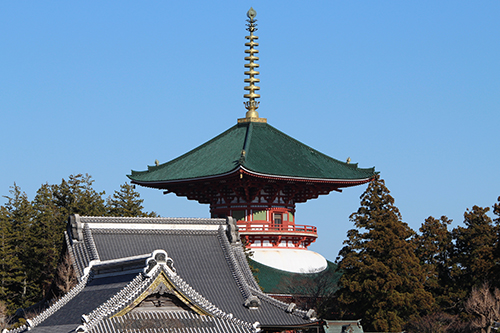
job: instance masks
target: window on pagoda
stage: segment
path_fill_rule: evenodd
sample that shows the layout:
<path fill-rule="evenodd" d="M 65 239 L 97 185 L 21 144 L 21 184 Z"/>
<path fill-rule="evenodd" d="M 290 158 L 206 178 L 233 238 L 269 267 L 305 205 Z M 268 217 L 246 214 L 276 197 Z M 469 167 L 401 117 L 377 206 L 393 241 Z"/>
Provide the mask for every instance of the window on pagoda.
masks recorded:
<path fill-rule="evenodd" d="M 280 225 L 282 224 L 282 220 L 283 216 L 281 213 L 274 213 L 273 216 L 274 224 L 276 225 Z"/>

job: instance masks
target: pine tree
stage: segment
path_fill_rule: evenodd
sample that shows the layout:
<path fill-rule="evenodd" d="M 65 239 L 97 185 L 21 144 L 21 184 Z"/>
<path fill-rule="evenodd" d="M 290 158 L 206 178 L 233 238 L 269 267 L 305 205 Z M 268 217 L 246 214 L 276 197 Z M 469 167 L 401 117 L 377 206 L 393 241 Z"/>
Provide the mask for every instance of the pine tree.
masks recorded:
<path fill-rule="evenodd" d="M 416 255 L 414 245 L 409 241 L 414 233 L 406 223 L 402 222 L 400 213 L 383 181 L 377 176 L 369 185 L 361 197 L 361 207 L 349 217 L 357 229 L 348 230 L 348 239 L 344 242 L 345 246 L 340 252 L 337 261 L 343 274 L 340 280 L 341 289 L 337 293 L 341 309 L 345 311 L 344 318 L 350 317 L 363 318 L 364 327 L 368 330 L 399 332 L 408 320 L 431 309 L 433 302 L 433 296 L 424 289 L 425 274 Z"/>
<path fill-rule="evenodd" d="M 487 216 L 488 208 L 473 206 L 471 211 L 468 208 L 464 214 L 464 223 L 466 227 L 459 226 L 452 231 L 455 244 L 454 261 L 459 269 L 456 274 L 458 286 L 464 295 L 470 292 L 472 288 L 492 279 L 492 274 L 494 266 L 494 251 L 497 244 L 497 228 L 493 224 L 491 218 Z"/>
<path fill-rule="evenodd" d="M 153 217 L 157 216 L 155 212 L 148 213 L 144 212 L 142 204 L 144 200 L 140 198 L 140 194 L 136 191 L 134 186 L 128 183 L 124 183 L 124 184 L 120 186 L 120 190 L 114 192 L 113 196 L 108 197 L 106 205 L 108 212 L 107 214 L 110 216 L 129 217 Z"/>
<path fill-rule="evenodd" d="M 414 241 L 416 248 L 416 253 L 426 273 L 426 279 L 424 284 L 427 291 L 431 292 L 436 301 L 436 304 L 440 310 L 449 309 L 455 306 L 454 296 L 452 292 L 454 283 L 451 277 L 452 264 L 451 259 L 453 249 L 452 234 L 448 229 L 448 225 L 453 221 L 443 215 L 439 220 L 432 217 L 428 217 L 419 229 L 420 233 L 414 237 Z"/>

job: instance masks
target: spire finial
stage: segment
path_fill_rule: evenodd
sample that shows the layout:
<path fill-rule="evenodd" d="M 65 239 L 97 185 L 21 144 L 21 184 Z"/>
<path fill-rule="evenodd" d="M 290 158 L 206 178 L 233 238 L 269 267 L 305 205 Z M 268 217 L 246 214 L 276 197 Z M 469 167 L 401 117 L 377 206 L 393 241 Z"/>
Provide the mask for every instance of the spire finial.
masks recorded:
<path fill-rule="evenodd" d="M 257 110 L 260 102 L 256 101 L 255 98 L 260 98 L 260 94 L 254 93 L 261 88 L 255 85 L 261 81 L 254 76 L 261 74 L 257 70 L 254 70 L 260 66 L 254 62 L 260 59 L 256 55 L 259 51 L 253 47 L 260 45 L 254 41 L 259 38 L 253 34 L 257 30 L 256 26 L 257 26 L 255 18 L 257 13 L 252 7 L 247 13 L 248 20 L 246 24 L 247 28 L 246 30 L 250 32 L 250 35 L 244 37 L 249 41 L 244 45 L 250 47 L 244 52 L 250 55 L 244 58 L 248 63 L 243 66 L 249 69 L 243 73 L 250 76 L 243 81 L 249 84 L 243 88 L 249 92 L 243 95 L 249 100 L 244 103 L 246 110 L 247 108 L 246 118 L 238 119 L 238 123 L 249 122 L 267 122 L 266 118 L 259 118 Z"/>

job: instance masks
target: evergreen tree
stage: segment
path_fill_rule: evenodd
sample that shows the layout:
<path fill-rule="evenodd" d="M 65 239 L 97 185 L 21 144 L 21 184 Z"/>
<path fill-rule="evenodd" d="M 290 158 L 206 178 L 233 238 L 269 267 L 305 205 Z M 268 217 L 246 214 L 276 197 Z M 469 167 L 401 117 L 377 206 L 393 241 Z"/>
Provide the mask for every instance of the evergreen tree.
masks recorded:
<path fill-rule="evenodd" d="M 500 223 L 500 195 L 497 200 L 498 202 L 494 204 L 493 209 L 493 213 L 498 216 L 494 220 L 497 225 L 499 225 Z"/>
<path fill-rule="evenodd" d="M 32 236 L 34 240 L 34 246 L 31 246 L 30 250 L 33 261 L 32 267 L 36 273 L 34 277 L 35 283 L 40 286 L 41 290 L 39 297 L 45 298 L 48 290 L 53 279 L 63 243 L 66 216 L 62 215 L 60 208 L 56 206 L 54 195 L 53 185 L 44 184 L 39 189 L 32 203 L 35 216 L 32 227 Z"/>
<path fill-rule="evenodd" d="M 86 174 L 86 175 L 79 174 L 77 175 L 70 175 L 68 181 L 63 179 L 60 185 L 53 185 L 53 192 L 56 205 L 60 210 L 61 216 L 63 216 L 64 220 L 71 214 L 77 214 L 91 216 L 104 216 L 106 212 L 103 196 L 106 192 L 96 192 L 92 187 L 94 181 L 90 175 Z"/>
<path fill-rule="evenodd" d="M 477 286 L 493 278 L 492 274 L 494 265 L 494 251 L 497 244 L 497 228 L 493 224 L 491 218 L 486 215 L 489 209 L 476 206 L 472 206 L 472 210 L 467 209 L 464 215 L 464 223 L 466 227 L 459 226 L 452 231 L 455 244 L 454 261 L 457 265 L 458 270 L 455 274 L 457 279 L 457 284 L 464 296 L 471 291 L 472 287 Z"/>
<path fill-rule="evenodd" d="M 7 305 L 9 315 L 17 309 L 30 306 L 48 296 L 53 296 L 46 294 L 53 280 L 56 287 L 63 291 L 67 291 L 75 281 L 68 255 L 64 251 L 64 232 L 69 214 L 77 214 L 91 216 L 103 216 L 107 214 L 118 216 L 156 216 L 155 212 L 149 213 L 143 212 L 142 201 L 132 185 L 125 184 L 108 199 L 106 206 L 103 197 L 105 193 L 95 191 L 92 186 L 94 181 L 90 175 L 70 175 L 68 180 L 63 179 L 60 184 L 54 185 L 45 184 L 41 186 L 32 203 L 15 183 L 4 206 L 0 206 L 0 301 Z"/>
<path fill-rule="evenodd" d="M 439 220 L 432 217 L 428 217 L 419 229 L 420 233 L 414 237 L 414 241 L 416 248 L 416 253 L 425 272 L 427 277 L 424 284 L 427 291 L 431 292 L 436 301 L 436 304 L 440 310 L 450 309 L 456 304 L 452 293 L 453 283 L 451 276 L 452 263 L 451 258 L 453 249 L 452 234 L 448 229 L 448 225 L 453 221 L 443 215 Z"/>
<path fill-rule="evenodd" d="M 144 212 L 142 204 L 144 200 L 140 198 L 140 194 L 136 191 L 134 186 L 128 183 L 124 183 L 124 184 L 120 186 L 120 190 L 114 192 L 113 196 L 108 197 L 106 205 L 108 212 L 108 216 L 129 217 L 155 217 L 158 215 L 154 212 L 148 213 Z"/>
<path fill-rule="evenodd" d="M 14 311 L 17 307 L 13 295 L 17 293 L 23 278 L 23 270 L 22 263 L 19 257 L 15 246 L 17 239 L 12 229 L 12 220 L 10 217 L 10 213 L 5 206 L 1 206 L 0 209 L 0 302 L 4 302 L 10 311 Z"/>
<path fill-rule="evenodd" d="M 31 275 L 31 265 L 32 261 L 29 255 L 29 250 L 32 245 L 31 230 L 33 219 L 33 212 L 31 204 L 26 195 L 15 183 L 11 188 L 10 192 L 10 196 L 6 196 L 7 200 L 5 207 L 7 214 L 7 222 L 10 228 L 10 238 L 12 254 L 20 264 L 12 271 L 11 280 L 12 284 L 7 300 L 11 309 L 13 306 L 20 307 L 24 307 L 29 304 L 39 291 L 39 289 L 30 279 Z"/>
<path fill-rule="evenodd" d="M 401 216 L 383 181 L 377 176 L 369 185 L 361 197 L 361 207 L 349 217 L 357 229 L 348 230 L 348 239 L 344 242 L 345 246 L 340 252 L 337 261 L 343 274 L 340 280 L 341 289 L 337 293 L 340 307 L 345 310 L 344 317 L 363 318 L 364 326 L 368 330 L 400 332 L 408 320 L 431 309 L 433 302 L 433 296 L 424 289 L 425 274 L 415 253 L 414 245 L 410 242 L 410 238 L 414 233 L 408 225 L 401 220 Z"/>
<path fill-rule="evenodd" d="M 493 277 L 491 281 L 496 288 L 500 288 L 500 241 L 497 241 L 494 253 L 494 265 L 492 273 Z M 494 220 L 497 232 L 497 240 L 500 240 L 500 195 L 497 200 L 498 202 L 493 205 L 493 213 L 497 216 Z"/>

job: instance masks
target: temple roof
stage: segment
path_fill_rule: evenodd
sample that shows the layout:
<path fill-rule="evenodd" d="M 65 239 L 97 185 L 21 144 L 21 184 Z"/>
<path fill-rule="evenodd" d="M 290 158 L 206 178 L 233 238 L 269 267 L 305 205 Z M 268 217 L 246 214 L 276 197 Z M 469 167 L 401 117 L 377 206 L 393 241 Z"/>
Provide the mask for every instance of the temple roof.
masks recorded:
<path fill-rule="evenodd" d="M 66 241 L 79 283 L 65 295 L 39 314 L 27 321 L 26 325 L 10 332 L 17 333 L 26 331 L 59 333 L 74 332 L 119 332 L 126 328 L 145 329 L 155 332 L 163 326 L 192 329 L 188 332 L 258 332 L 260 328 L 272 327 L 289 328 L 319 325 L 313 310 L 301 310 L 292 305 L 278 301 L 263 293 L 253 277 L 244 254 L 234 219 L 125 218 L 113 217 L 81 217 L 75 215 L 70 218 Z"/>
<path fill-rule="evenodd" d="M 256 275 L 260 285 L 265 293 L 270 294 L 282 294 L 305 295 L 312 294 L 315 290 L 315 284 L 321 285 L 325 290 L 321 290 L 322 295 L 333 294 L 338 288 L 337 284 L 342 274 L 337 269 L 337 265 L 327 260 L 328 265 L 326 269 L 320 272 L 312 273 L 294 273 L 274 268 L 263 264 L 251 259 L 250 264 L 253 268 L 257 270 Z"/>
<path fill-rule="evenodd" d="M 374 168 L 358 168 L 356 164 L 351 164 L 339 161 L 317 151 L 285 134 L 266 123 L 250 122 L 236 125 L 204 144 L 169 162 L 156 166 L 149 166 L 147 171 L 133 171 L 128 177 L 135 183 L 143 185 L 185 181 L 223 176 L 242 170 L 252 174 L 271 177 L 299 179 L 317 181 L 353 181 L 368 180 L 376 174 Z"/>

